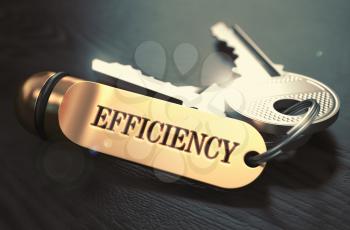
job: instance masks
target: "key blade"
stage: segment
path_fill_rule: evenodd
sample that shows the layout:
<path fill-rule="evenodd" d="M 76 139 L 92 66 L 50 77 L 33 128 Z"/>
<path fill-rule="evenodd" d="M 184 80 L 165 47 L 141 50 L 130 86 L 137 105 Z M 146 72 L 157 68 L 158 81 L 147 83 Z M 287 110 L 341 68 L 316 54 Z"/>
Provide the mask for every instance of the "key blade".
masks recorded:
<path fill-rule="evenodd" d="M 92 62 L 92 68 L 93 70 L 112 77 L 141 87 L 147 89 L 160 93 L 167 96 L 175 98 L 182 101 L 184 105 L 191 107 L 199 97 L 199 94 L 196 93 L 196 87 L 192 87 L 186 88 L 182 87 L 178 87 L 168 82 L 165 82 L 158 80 L 151 76 L 147 76 L 143 74 L 140 70 L 135 69 L 129 65 L 123 65 L 117 62 L 111 63 L 105 62 L 95 58 Z"/>
<path fill-rule="evenodd" d="M 276 66 L 262 51 L 248 35 L 237 25 L 232 28 L 227 26 L 224 22 L 220 22 L 211 27 L 211 31 L 214 37 L 221 41 L 225 42 L 228 46 L 234 49 L 234 53 L 238 55 L 237 60 L 236 58 L 235 63 L 236 67 L 232 69 L 234 73 L 241 76 L 250 77 L 259 76 L 259 78 L 268 78 L 272 76 L 277 76 L 281 75 L 281 68 Z"/>
<path fill-rule="evenodd" d="M 244 30 L 236 24 L 232 27 L 235 32 L 250 50 L 259 58 L 262 63 L 260 64 L 266 65 L 267 70 L 269 71 L 271 76 L 281 76 L 281 74 L 279 71 L 270 59 L 258 46 L 249 36 L 248 34 L 244 32 Z"/>

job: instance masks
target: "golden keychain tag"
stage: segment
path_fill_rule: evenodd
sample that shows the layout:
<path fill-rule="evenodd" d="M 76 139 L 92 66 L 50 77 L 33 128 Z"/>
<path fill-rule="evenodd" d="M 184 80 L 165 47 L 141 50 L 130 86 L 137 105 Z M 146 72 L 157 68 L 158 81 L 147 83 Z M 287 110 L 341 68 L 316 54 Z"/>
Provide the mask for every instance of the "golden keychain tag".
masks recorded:
<path fill-rule="evenodd" d="M 48 106 L 52 106 L 51 111 L 57 110 L 59 128 L 66 138 L 83 147 L 140 164 L 189 178 L 209 184 L 224 188 L 236 188 L 244 186 L 255 180 L 263 172 L 264 165 L 253 167 L 248 166 L 245 161 L 246 154 L 252 152 L 260 154 L 266 151 L 264 140 L 257 130 L 250 125 L 242 121 L 223 117 L 154 98 L 97 83 L 84 81 L 73 81 L 71 77 L 64 77 L 56 85 L 48 99 Z M 38 97 L 38 93 L 23 85 L 20 102 L 27 105 L 34 98 Z M 53 116 L 48 114 L 44 124 L 49 123 Z M 19 112 L 21 118 L 26 108 L 21 108 Z M 45 107 L 46 113 L 50 113 L 50 109 Z"/>

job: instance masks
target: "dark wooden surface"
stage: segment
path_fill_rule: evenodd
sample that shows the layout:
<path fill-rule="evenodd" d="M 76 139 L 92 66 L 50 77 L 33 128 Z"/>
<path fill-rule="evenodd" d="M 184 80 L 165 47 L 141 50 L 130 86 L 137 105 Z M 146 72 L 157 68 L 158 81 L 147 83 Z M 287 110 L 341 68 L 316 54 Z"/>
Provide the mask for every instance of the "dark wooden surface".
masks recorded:
<path fill-rule="evenodd" d="M 324 1 L 312 0 L 299 0 L 279 1 L 273 0 L 225 1 L 197 0 L 159 1 L 77 0 L 72 1 L 44 0 L 26 1 L 2 0 L 0 4 L 0 101 L 1 105 L 0 122 L 0 229 L 187 229 L 349 229 L 350 196 L 350 146 L 349 142 L 350 118 L 350 77 L 350 2 L 345 0 Z M 13 104 L 17 86 L 30 74 L 42 70 L 62 70 L 91 79 L 95 78 L 89 66 L 94 57 L 135 65 L 134 56 L 135 49 L 144 41 L 156 41 L 165 48 L 167 59 L 165 76 L 158 76 L 176 83 L 200 85 L 201 65 L 207 56 L 216 50 L 215 41 L 209 34 L 209 27 L 218 20 L 240 24 L 261 46 L 275 62 L 285 64 L 288 70 L 311 76 L 330 85 L 340 96 L 342 107 L 338 121 L 326 131 L 317 134 L 288 161 L 276 161 L 269 164 L 261 177 L 248 187 L 238 190 L 224 191 L 183 179 L 170 183 L 163 182 L 177 179 L 127 162 L 99 154 L 94 154 L 62 142 L 47 143 L 23 130 L 16 120 Z M 184 41 L 198 48 L 200 60 L 187 76 L 180 76 L 172 59 L 172 53 L 176 46 Z"/>

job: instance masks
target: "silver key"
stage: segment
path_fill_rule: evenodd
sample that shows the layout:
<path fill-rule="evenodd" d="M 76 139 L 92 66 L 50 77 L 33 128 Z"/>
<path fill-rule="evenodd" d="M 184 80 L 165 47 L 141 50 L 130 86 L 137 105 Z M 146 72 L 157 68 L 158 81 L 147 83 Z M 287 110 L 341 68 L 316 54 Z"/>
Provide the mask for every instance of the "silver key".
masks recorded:
<path fill-rule="evenodd" d="M 116 62 L 112 63 L 108 63 L 98 59 L 94 59 L 92 62 L 92 69 L 96 71 L 114 78 L 118 80 L 121 80 L 143 88 L 155 91 L 166 96 L 180 100 L 184 106 L 196 108 L 200 110 L 212 113 L 219 115 L 225 116 L 224 109 L 214 105 L 209 104 L 213 97 L 217 95 L 216 88 L 211 91 L 207 89 L 205 93 L 198 93 L 201 89 L 197 87 L 193 86 L 176 86 L 168 82 L 164 82 L 160 80 L 155 79 L 154 77 L 145 75 L 139 70 L 135 69 L 129 65 L 123 65 Z"/>
<path fill-rule="evenodd" d="M 247 34 L 242 29 L 237 26 L 231 28 L 220 22 L 212 27 L 212 33 L 217 39 L 226 43 L 229 47 L 234 48 L 234 52 L 238 55 L 236 62 L 236 66 L 233 70 L 242 76 L 232 81 L 224 87 L 213 86 L 209 88 L 217 87 L 217 96 L 213 98 L 211 104 L 218 106 L 221 111 L 225 106 L 225 112 L 228 116 L 242 119 L 249 122 L 261 131 L 272 134 L 280 134 L 284 133 L 297 123 L 302 115 L 294 116 L 286 115 L 282 113 L 283 108 L 286 108 L 297 101 L 313 98 L 320 104 L 321 109 L 317 118 L 310 127 L 310 132 L 315 132 L 325 128 L 332 124 L 336 120 L 339 110 L 340 104 L 339 99 L 334 91 L 324 84 L 314 79 L 299 74 L 283 71 L 283 66 L 275 64 L 264 54 Z"/>
<path fill-rule="evenodd" d="M 168 82 L 164 82 L 153 77 L 144 75 L 140 70 L 135 69 L 129 65 L 123 65 L 116 62 L 112 63 L 108 63 L 98 59 L 94 59 L 92 62 L 92 70 L 96 71 L 112 77 L 141 87 L 145 89 L 148 89 L 156 92 L 182 101 L 182 104 L 189 107 L 196 105 L 199 99 L 199 94 L 195 93 L 200 89 L 193 86 L 176 86 Z"/>

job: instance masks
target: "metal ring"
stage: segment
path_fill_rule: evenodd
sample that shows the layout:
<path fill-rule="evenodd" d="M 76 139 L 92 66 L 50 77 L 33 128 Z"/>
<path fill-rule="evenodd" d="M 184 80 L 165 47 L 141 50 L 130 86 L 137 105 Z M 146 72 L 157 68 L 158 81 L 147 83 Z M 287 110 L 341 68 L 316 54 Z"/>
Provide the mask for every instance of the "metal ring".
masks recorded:
<path fill-rule="evenodd" d="M 296 115 L 305 110 L 308 109 L 306 113 L 297 124 L 289 130 L 284 138 L 276 145 L 272 148 L 261 154 L 248 157 L 246 163 L 254 167 L 263 164 L 279 155 L 283 153 L 283 149 L 291 143 L 301 135 L 312 123 L 316 118 L 320 110 L 320 106 L 315 99 L 307 99 L 292 106 L 283 112 L 289 115 Z"/>

